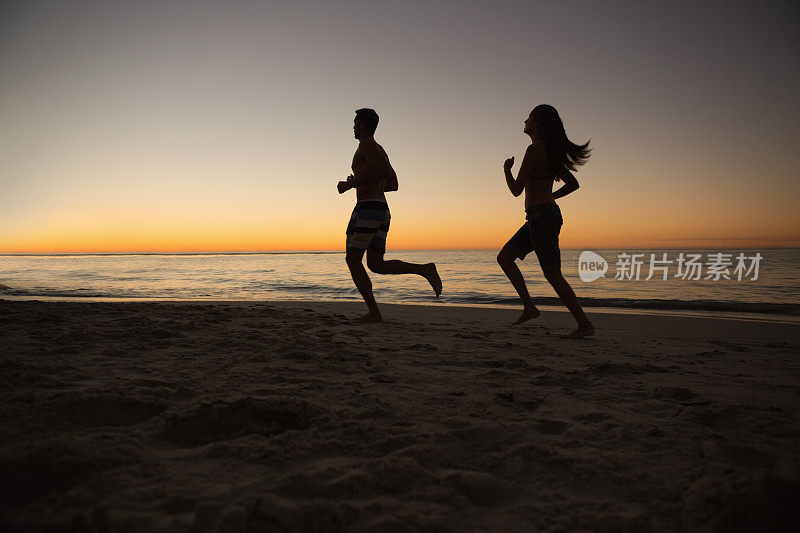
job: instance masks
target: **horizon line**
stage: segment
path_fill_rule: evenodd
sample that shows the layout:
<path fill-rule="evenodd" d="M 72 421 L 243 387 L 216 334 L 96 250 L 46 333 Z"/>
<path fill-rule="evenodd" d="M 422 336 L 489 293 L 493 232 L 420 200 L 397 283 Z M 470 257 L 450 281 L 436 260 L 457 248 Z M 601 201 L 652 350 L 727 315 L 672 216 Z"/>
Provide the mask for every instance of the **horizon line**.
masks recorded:
<path fill-rule="evenodd" d="M 194 251 L 98 251 L 76 252 L 67 251 L 45 252 L 0 252 L 0 257 L 41 256 L 103 256 L 126 255 L 262 255 L 293 255 L 304 254 L 315 255 L 344 254 L 345 250 L 308 249 L 310 250 L 216 250 Z M 672 246 L 660 247 L 565 247 L 560 250 L 582 251 L 627 250 L 764 250 L 799 250 L 800 246 L 766 246 L 762 247 L 748 246 L 733 247 L 729 246 L 715 246 L 681 247 Z M 440 251 L 496 251 L 498 248 L 398 248 L 391 252 L 442 250 Z"/>

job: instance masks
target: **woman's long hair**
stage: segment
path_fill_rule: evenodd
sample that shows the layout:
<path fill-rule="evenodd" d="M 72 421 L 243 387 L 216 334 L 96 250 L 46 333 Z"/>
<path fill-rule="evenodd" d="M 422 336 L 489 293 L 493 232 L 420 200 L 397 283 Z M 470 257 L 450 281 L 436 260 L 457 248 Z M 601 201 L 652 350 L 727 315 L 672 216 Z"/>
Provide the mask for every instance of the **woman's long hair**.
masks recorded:
<path fill-rule="evenodd" d="M 575 171 L 577 166 L 585 164 L 591 153 L 588 140 L 584 145 L 577 145 L 569 140 L 566 135 L 563 123 L 557 111 L 553 106 L 543 104 L 535 107 L 532 115 L 542 128 L 543 140 L 547 152 L 548 166 L 556 181 L 560 181 L 561 174 L 565 171 Z"/>

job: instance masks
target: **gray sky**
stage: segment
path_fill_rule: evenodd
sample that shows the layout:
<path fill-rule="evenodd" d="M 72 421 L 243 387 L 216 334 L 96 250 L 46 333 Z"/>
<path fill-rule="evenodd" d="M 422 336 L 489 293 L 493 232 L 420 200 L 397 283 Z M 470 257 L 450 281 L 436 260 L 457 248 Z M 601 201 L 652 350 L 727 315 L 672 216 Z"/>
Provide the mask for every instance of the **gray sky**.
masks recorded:
<path fill-rule="evenodd" d="M 406 2 L 384 5 L 374 2 L 3 2 L 0 6 L 0 184 L 0 223 L 8 229 L 6 251 L 52 242 L 91 241 L 101 248 L 111 236 L 96 227 L 124 228 L 134 243 L 179 241 L 180 233 L 157 236 L 169 222 L 207 224 L 210 212 L 258 235 L 274 236 L 296 225 L 293 205 L 311 206 L 318 219 L 297 230 L 307 239 L 324 220 L 338 220 L 349 207 L 330 192 L 348 172 L 354 144 L 350 130 L 354 108 L 372 106 L 382 115 L 378 133 L 402 179 L 393 206 L 413 217 L 441 217 L 442 244 L 472 212 L 486 213 L 484 222 L 469 228 L 480 246 L 503 240 L 522 212 L 503 189 L 500 163 L 526 146 L 521 123 L 535 104 L 556 105 L 574 142 L 592 139 L 594 155 L 581 174 L 582 191 L 566 201 L 576 220 L 604 219 L 596 229 L 621 240 L 672 239 L 800 238 L 800 223 L 796 214 L 800 83 L 800 10 L 795 2 L 438 2 Z M 338 225 L 320 238 L 340 241 Z M 599 236 L 577 232 L 573 244 Z M 410 228 L 403 243 L 415 245 Z M 133 224 L 145 232 L 134 240 Z M 742 221 L 742 208 L 755 220 Z M 647 224 L 630 224 L 647 216 Z"/>

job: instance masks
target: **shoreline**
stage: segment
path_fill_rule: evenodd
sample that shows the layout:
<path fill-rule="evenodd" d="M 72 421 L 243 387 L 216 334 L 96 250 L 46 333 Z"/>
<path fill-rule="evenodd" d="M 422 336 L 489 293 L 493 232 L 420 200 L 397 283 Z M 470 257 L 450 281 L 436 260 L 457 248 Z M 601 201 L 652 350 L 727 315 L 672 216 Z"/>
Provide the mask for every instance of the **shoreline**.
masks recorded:
<path fill-rule="evenodd" d="M 133 303 L 177 303 L 181 304 L 204 303 L 245 305 L 293 303 L 316 304 L 322 303 L 326 304 L 363 305 L 360 300 L 322 299 L 315 300 L 301 299 L 285 299 L 267 300 L 263 299 L 177 298 L 147 298 L 86 297 L 74 296 L 67 297 L 57 296 L 13 296 L 0 293 L 0 301 L 38 301 L 56 303 L 114 303 L 118 304 Z M 718 311 L 697 309 L 692 310 L 625 307 L 584 306 L 587 315 L 604 314 L 625 315 L 664 316 L 695 318 L 800 324 L 800 316 L 786 314 Z M 469 305 L 462 303 L 448 303 L 433 301 L 429 303 L 379 303 L 379 305 L 445 308 L 520 310 L 520 306 L 505 304 L 489 304 L 477 303 Z M 541 311 L 569 313 L 568 309 L 558 305 L 537 305 Z"/>

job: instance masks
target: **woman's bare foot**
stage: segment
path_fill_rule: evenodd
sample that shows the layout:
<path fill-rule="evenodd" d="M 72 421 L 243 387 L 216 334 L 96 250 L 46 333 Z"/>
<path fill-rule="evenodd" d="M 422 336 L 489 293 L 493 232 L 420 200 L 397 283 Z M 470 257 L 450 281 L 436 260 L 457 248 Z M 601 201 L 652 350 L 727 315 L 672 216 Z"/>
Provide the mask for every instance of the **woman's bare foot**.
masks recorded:
<path fill-rule="evenodd" d="M 434 290 L 437 297 L 441 294 L 443 286 L 435 264 L 433 263 L 429 263 L 425 265 L 425 272 L 424 276 L 429 282 Z"/>
<path fill-rule="evenodd" d="M 588 323 L 588 325 L 579 327 L 574 331 L 569 334 L 565 335 L 561 335 L 560 338 L 567 339 L 579 339 L 584 337 L 594 335 L 595 331 L 592 325 Z"/>
<path fill-rule="evenodd" d="M 357 318 L 356 321 L 366 323 L 378 323 L 382 322 L 382 318 L 380 313 L 370 312 L 366 314 Z"/>
<path fill-rule="evenodd" d="M 522 315 L 511 325 L 518 325 L 523 323 L 531 319 L 536 318 L 540 316 L 540 312 L 535 306 L 531 308 L 524 308 Z"/>

